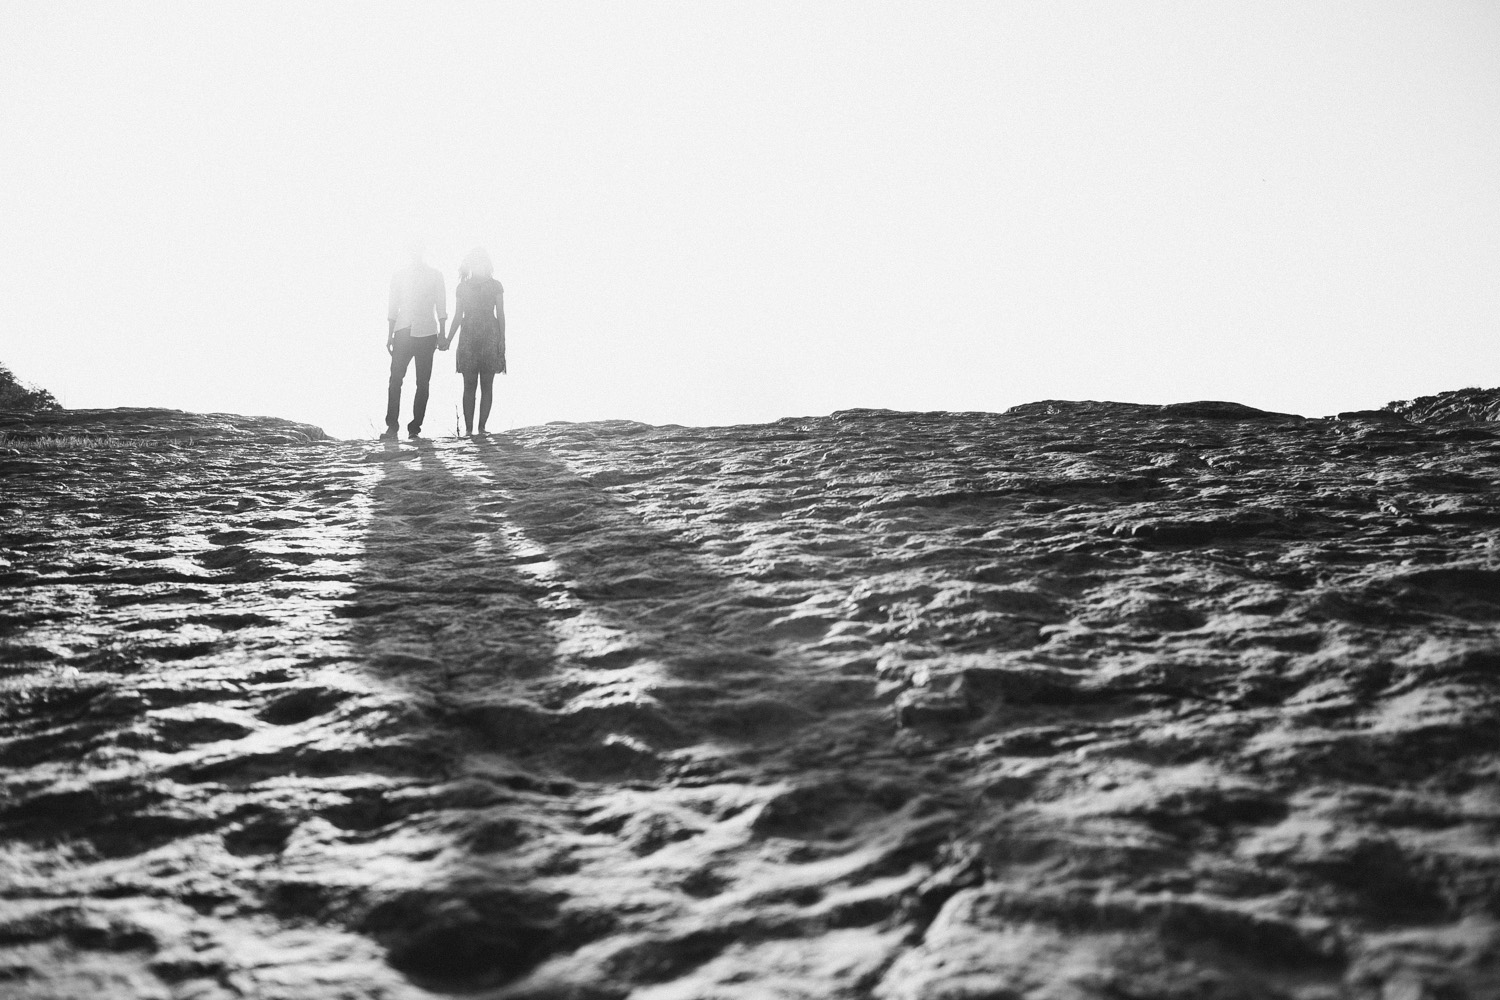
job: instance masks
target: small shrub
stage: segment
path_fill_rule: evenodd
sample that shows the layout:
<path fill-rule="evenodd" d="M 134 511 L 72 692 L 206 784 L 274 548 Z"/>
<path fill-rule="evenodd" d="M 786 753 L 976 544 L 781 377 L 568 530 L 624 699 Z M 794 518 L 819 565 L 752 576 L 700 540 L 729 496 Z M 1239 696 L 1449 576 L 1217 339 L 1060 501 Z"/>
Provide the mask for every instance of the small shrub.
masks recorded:
<path fill-rule="evenodd" d="M 0 364 L 0 411 L 32 411 L 57 410 L 62 408 L 50 392 L 21 383 L 5 365 Z"/>

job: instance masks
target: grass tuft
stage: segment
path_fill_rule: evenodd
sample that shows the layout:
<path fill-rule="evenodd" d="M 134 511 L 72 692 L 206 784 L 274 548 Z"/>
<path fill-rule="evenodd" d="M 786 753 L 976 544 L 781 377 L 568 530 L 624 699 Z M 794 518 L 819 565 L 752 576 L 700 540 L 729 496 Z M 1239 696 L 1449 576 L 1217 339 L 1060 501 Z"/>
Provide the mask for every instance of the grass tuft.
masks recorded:
<path fill-rule="evenodd" d="M 51 454 L 95 450 L 142 452 L 162 452 L 200 445 L 203 441 L 196 437 L 178 437 L 168 438 L 98 434 L 39 435 L 0 432 L 0 450 L 13 454 Z"/>

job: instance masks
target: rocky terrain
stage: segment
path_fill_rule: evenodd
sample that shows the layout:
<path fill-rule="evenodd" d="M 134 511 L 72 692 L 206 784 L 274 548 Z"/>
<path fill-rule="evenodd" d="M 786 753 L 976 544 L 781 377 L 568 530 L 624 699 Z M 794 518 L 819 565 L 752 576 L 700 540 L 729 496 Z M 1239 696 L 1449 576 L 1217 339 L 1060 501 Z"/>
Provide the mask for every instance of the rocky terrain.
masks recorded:
<path fill-rule="evenodd" d="M 1490 425 L 1500 393 L 1470 391 L 1316 420 L 1229 404 L 1033 403 L 1002 414 L 862 411 L 729 428 L 652 427 L 626 422 L 539 426 L 492 438 L 378 446 L 271 419 L 142 410 L 63 411 L 0 419 L 0 996 L 45 998 L 357 998 L 1043 1000 L 1455 1000 L 1500 997 L 1500 425 Z"/>

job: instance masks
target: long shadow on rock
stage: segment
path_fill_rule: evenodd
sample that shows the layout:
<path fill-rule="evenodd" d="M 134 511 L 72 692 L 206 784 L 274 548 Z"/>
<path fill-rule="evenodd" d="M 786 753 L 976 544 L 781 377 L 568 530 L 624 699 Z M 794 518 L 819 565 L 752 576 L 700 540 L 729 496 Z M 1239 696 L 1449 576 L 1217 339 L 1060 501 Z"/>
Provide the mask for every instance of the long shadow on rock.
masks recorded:
<path fill-rule="evenodd" d="M 361 640 L 375 665 L 424 694 L 466 737 L 465 751 L 502 753 L 539 781 L 649 778 L 660 771 L 659 753 L 696 742 L 708 733 L 751 741 L 812 719 L 792 698 L 779 701 L 758 689 L 775 689 L 778 676 L 792 683 L 786 663 L 724 644 L 709 635 L 719 617 L 738 606 L 739 585 L 708 566 L 672 532 L 647 524 L 620 499 L 591 484 L 545 451 L 496 441 L 471 449 L 422 449 L 414 461 L 391 465 L 377 493 L 360 593 L 346 613 L 361 619 Z"/>
<path fill-rule="evenodd" d="M 419 802 L 373 804 L 365 829 L 382 822 L 440 828 L 447 845 L 416 883 L 373 892 L 340 916 L 386 945 L 391 963 L 427 988 L 465 990 L 511 981 L 550 956 L 568 953 L 610 931 L 623 901 L 546 888 L 547 878 L 577 873 L 579 852 L 598 854 L 599 834 L 586 832 L 586 818 L 618 791 L 647 789 L 682 774 L 674 753 L 707 741 L 753 750 L 815 719 L 815 713 L 799 705 L 790 663 L 724 646 L 710 637 L 716 616 L 737 603 L 738 583 L 712 569 L 673 532 L 647 524 L 619 498 L 586 481 L 546 451 L 499 440 L 472 446 L 426 446 L 387 461 L 375 498 L 358 590 L 345 610 L 362 653 L 378 673 L 407 689 L 447 742 L 449 781 Z"/>

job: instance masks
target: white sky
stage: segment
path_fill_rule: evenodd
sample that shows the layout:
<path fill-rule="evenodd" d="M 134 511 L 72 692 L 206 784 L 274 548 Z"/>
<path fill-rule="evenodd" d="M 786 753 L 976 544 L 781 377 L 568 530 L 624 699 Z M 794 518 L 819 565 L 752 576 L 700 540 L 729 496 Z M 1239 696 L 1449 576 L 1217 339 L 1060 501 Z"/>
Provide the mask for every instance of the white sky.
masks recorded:
<path fill-rule="evenodd" d="M 1043 397 L 1162 402 L 1214 397 L 1314 415 L 1500 379 L 1500 10 L 1495 2 L 927 2 L 74 4 L 0 0 L 0 291 L 10 320 L 0 338 L 0 361 L 74 406 L 152 405 L 292 416 L 356 437 L 382 425 L 386 286 L 409 238 L 422 239 L 452 288 L 463 251 L 488 246 L 507 291 L 511 374 L 500 378 L 497 426 L 614 417 L 695 424 L 757 421 L 857 406 L 992 410 Z M 439 354 L 427 431 L 450 431 L 461 380 Z"/>

